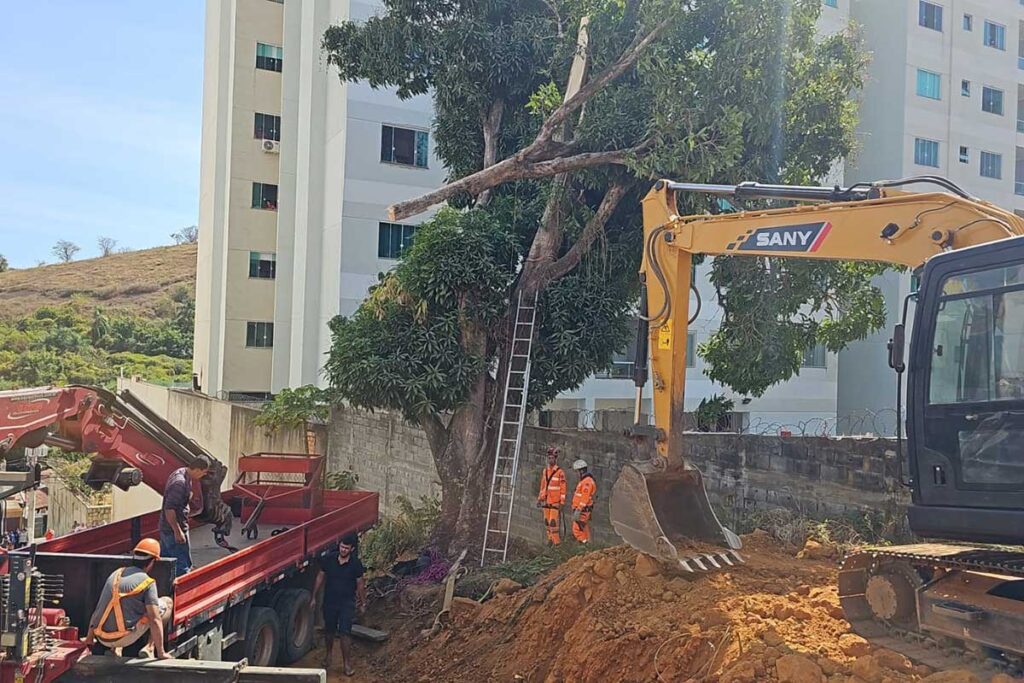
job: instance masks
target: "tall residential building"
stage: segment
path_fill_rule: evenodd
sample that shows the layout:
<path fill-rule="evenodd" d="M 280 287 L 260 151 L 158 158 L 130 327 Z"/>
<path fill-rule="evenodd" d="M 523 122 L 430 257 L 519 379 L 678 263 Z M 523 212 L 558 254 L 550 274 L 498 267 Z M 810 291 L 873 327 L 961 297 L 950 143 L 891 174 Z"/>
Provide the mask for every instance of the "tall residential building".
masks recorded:
<path fill-rule="evenodd" d="M 858 136 L 860 149 L 846 164 L 846 183 L 923 175 L 943 175 L 976 196 L 1010 210 L 1024 212 L 1024 5 L 1020 0 L 855 0 L 848 6 L 851 19 L 859 25 L 872 58 L 868 82 L 863 93 Z M 885 414 L 886 432 L 895 429 L 896 381 L 886 362 L 886 344 L 891 332 L 885 330 L 839 353 L 837 406 L 840 425 L 857 423 L 862 415 Z M 877 280 L 887 300 L 887 328 L 899 320 L 910 285 L 910 276 L 891 273 Z"/>
<path fill-rule="evenodd" d="M 431 105 L 428 96 L 401 101 L 390 91 L 374 91 L 364 84 L 342 84 L 319 50 L 324 29 L 340 20 L 369 18 L 378 6 L 374 3 L 337 0 L 207 0 L 194 373 L 197 383 L 206 394 L 236 399 L 263 398 L 284 387 L 316 383 L 330 341 L 326 323 L 333 315 L 354 311 L 379 272 L 387 270 L 411 239 L 416 226 L 387 223 L 385 206 L 439 186 L 445 177 L 430 139 Z"/>
<path fill-rule="evenodd" d="M 379 5 L 345 0 L 209 0 L 207 16 L 195 369 L 203 392 L 230 398 L 260 398 L 287 386 L 316 383 L 330 341 L 326 322 L 337 313 L 352 313 L 380 272 L 389 269 L 415 228 L 387 223 L 385 206 L 441 185 L 445 177 L 430 138 L 431 108 L 428 96 L 400 102 L 392 93 L 339 82 L 318 49 L 324 29 L 338 20 L 368 18 Z M 978 196 L 1009 208 L 1024 209 L 1024 88 L 1021 0 L 824 0 L 817 31 L 826 36 L 857 22 L 872 60 L 862 101 L 858 152 L 835 172 L 837 183 L 932 174 L 947 176 Z M 721 393 L 735 400 L 736 420 L 753 430 L 890 431 L 894 428 L 895 381 L 885 361 L 886 330 L 835 355 L 810 349 L 799 375 L 755 399 L 736 395 L 709 381 L 696 354 L 690 360 L 687 409 L 694 410 L 702 398 Z M 617 355 L 614 368 L 555 400 L 552 407 L 580 410 L 627 409 L 633 402 L 629 351 Z M 706 340 L 722 318 L 703 266 L 696 277 L 704 306 L 691 330 L 694 345 Z M 878 280 L 887 300 L 888 328 L 897 320 L 910 277 L 891 274 Z"/>

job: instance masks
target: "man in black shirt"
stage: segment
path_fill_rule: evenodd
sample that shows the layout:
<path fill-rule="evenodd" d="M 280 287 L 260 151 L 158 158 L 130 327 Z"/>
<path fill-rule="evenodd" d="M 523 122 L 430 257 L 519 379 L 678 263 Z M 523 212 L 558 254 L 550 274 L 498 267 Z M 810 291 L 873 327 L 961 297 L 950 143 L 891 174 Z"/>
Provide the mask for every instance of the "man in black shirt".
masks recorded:
<path fill-rule="evenodd" d="M 324 586 L 323 601 L 322 605 L 325 629 L 326 651 L 323 665 L 325 669 L 329 667 L 332 656 L 335 637 L 340 635 L 344 672 L 347 676 L 353 676 L 350 634 L 357 609 L 361 614 L 365 609 L 365 591 L 364 568 L 356 553 L 359 538 L 354 534 L 348 534 L 340 540 L 337 552 L 327 554 L 320 559 L 320 570 L 317 577 L 314 595 Z"/>
<path fill-rule="evenodd" d="M 204 456 L 200 455 L 187 467 L 183 467 L 173 471 L 169 476 L 165 485 L 161 515 L 159 521 L 159 536 L 162 556 L 176 559 L 175 577 L 180 576 L 191 570 L 192 564 L 189 541 L 189 517 L 191 513 L 192 487 L 193 482 L 202 479 L 210 469 L 212 463 Z"/>

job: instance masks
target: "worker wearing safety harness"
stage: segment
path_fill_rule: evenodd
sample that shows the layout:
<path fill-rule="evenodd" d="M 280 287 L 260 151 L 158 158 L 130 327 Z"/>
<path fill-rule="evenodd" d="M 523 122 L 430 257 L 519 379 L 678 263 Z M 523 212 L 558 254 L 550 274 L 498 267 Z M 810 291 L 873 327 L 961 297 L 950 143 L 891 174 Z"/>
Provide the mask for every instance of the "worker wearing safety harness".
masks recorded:
<path fill-rule="evenodd" d="M 567 486 L 565 473 L 557 463 L 557 459 L 560 453 L 559 448 L 551 447 L 547 449 L 547 467 L 543 470 L 537 502 L 537 506 L 543 510 L 547 541 L 554 545 L 560 545 L 559 527 L 560 511 L 566 500 Z"/>
<path fill-rule="evenodd" d="M 156 560 L 160 558 L 160 543 L 155 539 L 147 538 L 141 540 L 133 550 L 132 565 L 115 570 L 107 580 L 91 618 L 85 644 L 91 646 L 96 642 L 110 649 L 129 647 L 140 639 L 148 629 L 155 658 L 162 659 L 173 658 L 164 649 L 164 623 L 170 620 L 173 604 L 169 597 L 159 597 L 154 579 L 149 574 Z"/>
<path fill-rule="evenodd" d="M 584 461 L 579 459 L 574 462 L 572 467 L 576 471 L 580 478 L 575 490 L 572 501 L 573 519 L 572 534 L 578 542 L 585 544 L 589 542 L 591 537 L 590 524 L 597 488 L 594 478 L 588 471 L 588 464 Z"/>

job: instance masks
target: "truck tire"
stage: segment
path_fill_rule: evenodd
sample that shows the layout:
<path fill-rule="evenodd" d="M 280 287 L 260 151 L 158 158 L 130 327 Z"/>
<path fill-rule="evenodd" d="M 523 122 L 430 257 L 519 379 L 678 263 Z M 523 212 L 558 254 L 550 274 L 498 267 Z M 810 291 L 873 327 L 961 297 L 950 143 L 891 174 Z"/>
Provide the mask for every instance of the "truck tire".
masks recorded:
<path fill-rule="evenodd" d="M 315 626 L 314 610 L 311 605 L 311 593 L 305 589 L 293 588 L 280 591 L 274 605 L 281 626 L 278 662 L 283 665 L 291 664 L 302 658 L 312 648 Z"/>
<path fill-rule="evenodd" d="M 246 629 L 245 638 L 242 644 L 245 657 L 251 666 L 274 666 L 278 660 L 281 627 L 277 614 L 274 610 L 268 607 L 252 607 L 249 613 Z"/>

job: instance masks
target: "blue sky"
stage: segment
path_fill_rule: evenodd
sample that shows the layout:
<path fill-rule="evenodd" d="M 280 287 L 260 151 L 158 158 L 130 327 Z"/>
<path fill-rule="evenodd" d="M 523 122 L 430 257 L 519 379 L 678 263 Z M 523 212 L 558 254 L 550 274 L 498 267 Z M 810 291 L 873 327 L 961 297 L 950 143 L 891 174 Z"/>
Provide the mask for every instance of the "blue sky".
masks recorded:
<path fill-rule="evenodd" d="M 77 258 L 97 256 L 96 237 L 113 237 L 122 247 L 141 248 L 171 243 L 169 234 L 197 222 L 201 114 L 204 4 L 202 0 L 175 0 L 169 4 L 132 0 L 35 0 L 5 4 L 0 30 L 4 57 L 0 62 L 0 89 L 4 102 L 0 109 L 0 251 L 14 267 L 29 267 L 41 260 L 55 261 L 49 250 L 57 240 L 68 239 L 83 247 Z"/>

